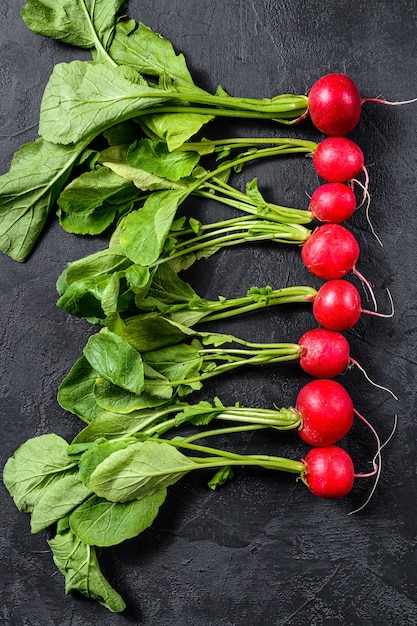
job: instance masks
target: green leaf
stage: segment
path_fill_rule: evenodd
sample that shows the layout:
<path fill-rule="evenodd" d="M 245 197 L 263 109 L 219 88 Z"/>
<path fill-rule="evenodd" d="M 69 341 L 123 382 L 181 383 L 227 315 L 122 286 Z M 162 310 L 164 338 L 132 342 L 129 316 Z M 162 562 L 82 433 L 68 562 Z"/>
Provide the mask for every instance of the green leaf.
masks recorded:
<path fill-rule="evenodd" d="M 101 152 L 99 159 L 101 164 L 142 191 L 152 191 L 170 189 L 185 189 L 188 185 L 182 181 L 174 181 L 151 172 L 143 168 L 131 165 L 127 161 L 127 151 L 124 146 L 113 146 Z"/>
<path fill-rule="evenodd" d="M 104 437 L 108 440 L 133 435 L 141 429 L 141 425 L 149 424 L 149 419 L 155 415 L 153 411 L 139 410 L 126 414 L 104 411 L 99 415 L 75 437 L 71 445 L 80 443 L 93 442 L 100 438 Z"/>
<path fill-rule="evenodd" d="M 184 113 L 158 113 L 156 112 L 151 115 L 142 114 L 137 120 L 144 132 L 152 139 L 166 142 L 168 149 L 172 151 L 180 147 L 188 140 L 201 130 L 203 125 L 211 121 L 216 117 L 213 115 L 206 115 L 195 113 L 188 113 L 184 107 Z"/>
<path fill-rule="evenodd" d="M 187 151 L 170 151 L 166 143 L 161 141 L 157 142 L 146 139 L 142 139 L 129 146 L 127 153 L 127 164 L 135 168 L 139 168 L 157 175 L 172 181 L 178 181 L 191 175 L 194 168 L 199 161 L 200 157 L 197 152 Z"/>
<path fill-rule="evenodd" d="M 116 451 L 127 448 L 126 447 L 130 444 L 123 440 L 118 441 L 113 441 L 101 443 L 100 442 L 96 442 L 82 454 L 79 463 L 79 478 L 86 487 L 89 487 L 90 478 L 92 473 L 101 462 Z"/>
<path fill-rule="evenodd" d="M 200 298 L 188 282 L 182 280 L 167 262 L 158 266 L 156 271 L 153 276 L 152 282 L 149 288 L 146 298 L 140 300 L 136 297 L 136 303 L 138 308 L 146 310 L 154 310 L 157 308 L 164 312 L 172 305 L 183 304 L 187 304 Z"/>
<path fill-rule="evenodd" d="M 56 303 L 59 308 L 74 316 L 88 319 L 95 318 L 98 320 L 104 320 L 105 316 L 101 302 L 103 294 L 111 279 L 107 274 L 103 276 L 90 277 L 71 283 Z"/>
<path fill-rule="evenodd" d="M 91 490 L 84 486 L 78 474 L 66 474 L 44 487 L 34 506 L 31 516 L 31 532 L 36 533 L 47 528 L 59 520 L 67 515 L 91 495 Z"/>
<path fill-rule="evenodd" d="M 178 426 L 186 422 L 188 422 L 196 426 L 204 426 L 209 424 L 218 415 L 223 412 L 224 408 L 222 405 L 214 407 L 208 401 L 202 401 L 196 404 L 184 406 L 184 409 L 175 416 L 175 424 Z"/>
<path fill-rule="evenodd" d="M 132 263 L 126 256 L 120 246 L 114 246 L 97 252 L 69 264 L 66 270 L 65 278 L 68 286 L 73 282 L 90 277 L 96 277 L 100 275 L 109 274 L 128 268 Z"/>
<path fill-rule="evenodd" d="M 44 227 L 46 220 L 62 186 L 68 177 L 78 157 L 88 141 L 81 144 L 67 146 L 51 144 L 40 138 L 33 142 L 24 145 L 15 153 L 8 173 L 0 176 L 0 250 L 17 261 L 22 262 L 26 260 Z"/>
<path fill-rule="evenodd" d="M 142 498 L 158 490 L 172 485 L 193 469 L 197 469 L 200 465 L 169 444 L 164 442 L 145 441 L 133 444 L 124 450 L 116 452 L 105 460 L 95 469 L 90 478 L 90 486 L 96 494 L 113 502 L 125 502 L 130 500 Z"/>
<path fill-rule="evenodd" d="M 263 208 L 267 204 L 259 190 L 257 180 L 257 178 L 252 179 L 254 180 L 248 182 L 246 186 L 246 194 L 259 208 Z"/>
<path fill-rule="evenodd" d="M 101 207 L 105 201 L 115 204 L 126 199 L 133 200 L 138 194 L 136 187 L 129 181 L 115 173 L 106 167 L 99 167 L 93 171 L 85 172 L 70 182 L 61 193 L 57 201 L 57 203 L 61 210 L 68 213 L 89 213 L 98 207 Z"/>
<path fill-rule="evenodd" d="M 117 213 L 117 209 L 112 205 L 106 203 L 88 213 L 65 213 L 60 210 L 58 212 L 59 222 L 66 232 L 82 235 L 95 235 L 103 233 L 115 220 Z"/>
<path fill-rule="evenodd" d="M 113 67 L 107 63 L 102 63 L 76 60 L 68 64 L 63 63 L 55 65 L 42 98 L 39 129 L 40 135 L 50 142 L 61 144 L 69 144 L 81 141 L 88 136 L 96 136 L 111 126 L 131 118 L 145 109 L 165 101 L 167 96 L 158 96 L 157 88 L 148 85 L 132 67 Z"/>
<path fill-rule="evenodd" d="M 87 423 L 93 420 L 103 409 L 97 403 L 94 391 L 94 387 L 98 374 L 83 355 L 75 363 L 68 374 L 61 383 L 58 390 L 58 401 L 61 407 L 71 412 Z"/>
<path fill-rule="evenodd" d="M 120 238 L 121 245 L 127 257 L 139 265 L 148 266 L 157 260 L 161 253 L 177 210 L 182 201 L 187 197 L 189 192 L 170 190 L 155 192 L 149 196 L 141 210 L 134 211 L 127 216 L 124 222 Z"/>
<path fill-rule="evenodd" d="M 52 538 L 48 543 L 52 550 L 54 563 L 65 578 L 65 590 L 68 595 L 72 591 L 77 591 L 90 598 L 96 600 L 112 612 L 122 612 L 126 607 L 125 603 L 121 597 L 111 586 L 100 570 L 95 548 L 83 542 L 75 535 L 70 528 Z"/>
<path fill-rule="evenodd" d="M 188 336 L 194 334 L 189 329 L 160 316 L 151 313 L 128 318 L 122 333 L 122 337 L 139 352 L 146 352 L 177 344 L 183 341 Z"/>
<path fill-rule="evenodd" d="M 25 512 L 30 512 L 41 494 L 48 485 L 57 475 L 68 471 L 76 465 L 67 454 L 68 444 L 64 439 L 54 434 L 48 434 L 30 439 L 21 445 L 14 454 L 5 464 L 3 475 L 3 480 L 18 509 Z"/>
<path fill-rule="evenodd" d="M 172 388 L 168 383 L 163 386 L 159 385 L 158 390 L 158 395 L 155 394 L 151 395 L 147 390 L 152 390 L 149 382 L 145 381 L 145 391 L 139 395 L 126 391 L 104 379 L 98 379 L 95 384 L 94 391 L 97 404 L 101 407 L 101 411 L 104 410 L 125 414 L 138 410 L 149 408 L 163 404 L 172 397 Z M 162 376 L 161 378 L 160 383 L 164 380 Z"/>
<path fill-rule="evenodd" d="M 212 478 L 208 483 L 208 485 L 211 489 L 215 490 L 218 486 L 222 486 L 224 484 L 229 480 L 233 478 L 234 474 L 233 468 L 230 466 L 224 466 L 218 470 Z"/>
<path fill-rule="evenodd" d="M 95 495 L 73 511 L 70 517 L 70 524 L 73 531 L 81 540 L 88 544 L 104 547 L 115 545 L 138 535 L 150 526 L 156 517 L 162 504 L 166 497 L 166 489 L 160 489 L 151 495 L 145 497 L 140 500 L 133 500 L 129 502 L 110 502 Z"/>
<path fill-rule="evenodd" d="M 144 390 L 144 376 L 142 359 L 140 353 L 119 336 L 105 328 L 98 333 L 90 337 L 84 349 L 84 355 L 94 370 L 102 377 L 125 390 L 139 395 Z"/>
<path fill-rule="evenodd" d="M 160 77 L 168 74 L 175 82 L 177 87 L 183 85 L 188 89 L 192 86 L 197 89 L 194 84 L 183 55 L 177 55 L 171 43 L 160 35 L 154 32 L 148 27 L 141 23 L 137 25 L 134 20 L 119 20 L 116 28 L 115 35 L 109 51 L 113 59 L 119 64 L 133 66 L 140 74 Z"/>
<path fill-rule="evenodd" d="M 143 353 L 143 359 L 146 364 L 150 366 L 165 377 L 170 381 L 181 381 L 188 377 L 198 375 L 203 362 L 202 358 L 199 354 L 198 348 L 193 345 L 182 344 L 168 347 L 149 352 Z"/>
<path fill-rule="evenodd" d="M 150 274 L 149 268 L 134 264 L 131 264 L 126 270 L 124 274 L 130 288 L 134 293 L 138 295 L 142 295 L 146 294 L 152 282 L 151 272 Z"/>
<path fill-rule="evenodd" d="M 38 34 L 57 39 L 82 48 L 108 48 L 113 38 L 117 12 L 126 5 L 126 0 L 59 0 L 27 0 L 21 12 L 22 17 L 29 28 Z"/>

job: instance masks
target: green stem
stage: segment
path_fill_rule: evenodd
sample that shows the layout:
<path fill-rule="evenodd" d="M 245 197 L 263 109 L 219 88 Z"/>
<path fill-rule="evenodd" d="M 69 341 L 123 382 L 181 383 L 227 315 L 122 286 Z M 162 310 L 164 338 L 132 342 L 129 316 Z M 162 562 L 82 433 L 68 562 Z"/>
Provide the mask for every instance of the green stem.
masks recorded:
<path fill-rule="evenodd" d="M 213 419 L 217 421 L 238 423 L 241 425 L 236 429 L 229 432 L 237 432 L 241 429 L 264 428 L 274 428 L 278 430 L 288 430 L 298 428 L 301 422 L 299 414 L 293 409 L 282 408 L 273 410 L 242 407 L 236 408 L 225 407 L 219 408 L 219 412 Z M 159 423 L 146 430 L 146 434 L 151 436 L 156 434 L 159 436 L 178 426 L 176 417 Z M 229 430 L 225 429 L 214 429 L 216 430 L 202 432 L 192 436 L 197 438 L 209 436 L 207 433 L 222 434 Z M 247 426 L 242 426 L 242 424 L 247 424 Z M 185 440 L 189 441 L 188 436 Z"/>
<path fill-rule="evenodd" d="M 227 427 L 216 429 L 199 432 L 189 436 L 182 439 L 183 442 L 188 443 L 199 439 L 228 434 L 232 434 L 236 433 L 260 430 L 264 430 L 270 427 L 266 425 L 256 424 L 258 425 L 244 425 L 232 427 Z"/>
<path fill-rule="evenodd" d="M 210 308 L 216 312 L 210 312 L 204 317 L 204 321 L 216 321 L 227 318 L 246 313 L 262 308 L 289 303 L 306 303 L 313 299 L 317 292 L 314 288 L 301 286 L 285 288 L 269 293 L 263 300 L 255 301 L 251 296 L 210 303 Z"/>
<path fill-rule="evenodd" d="M 182 448 L 195 451 L 209 455 L 215 455 L 215 457 L 193 459 L 202 464 L 202 467 L 212 467 L 226 465 L 253 465 L 265 468 L 294 473 L 305 473 L 305 463 L 286 458 L 267 455 L 243 455 L 205 446 L 188 443 L 178 439 L 162 439 L 158 441 L 170 444 L 177 448 Z M 159 439 L 152 439 L 157 441 Z"/>
<path fill-rule="evenodd" d="M 249 231 L 256 230 L 251 223 L 247 233 L 243 232 L 232 232 L 228 228 L 228 233 L 206 241 L 207 235 L 203 236 L 198 236 L 182 244 L 178 244 L 169 255 L 160 258 L 148 266 L 151 268 L 184 256 L 198 252 L 208 248 L 219 248 L 263 241 L 268 241 L 280 243 L 288 243 L 296 245 L 302 245 L 312 232 L 297 225 L 280 224 L 281 228 L 277 228 L 277 224 L 264 222 L 268 228 L 267 232 L 252 235 Z M 214 232 L 209 236 L 213 236 L 219 233 Z"/>
<path fill-rule="evenodd" d="M 261 215 L 268 220 L 286 223 L 303 224 L 309 224 L 313 219 L 313 215 L 310 211 L 292 208 L 283 207 L 272 203 L 265 203 L 265 206 L 258 206 L 255 202 L 251 202 L 248 196 L 230 186 L 231 191 L 226 193 L 224 189 L 212 183 L 209 182 L 204 185 L 209 191 L 200 188 L 192 193 L 197 196 L 206 198 L 224 204 L 253 215 Z"/>
<path fill-rule="evenodd" d="M 181 385 L 188 385 L 192 383 L 200 382 L 242 366 L 258 365 L 259 364 L 284 362 L 292 360 L 296 360 L 300 358 L 301 348 L 296 344 L 282 344 L 290 347 L 281 351 L 277 350 L 262 350 L 258 353 L 255 353 L 253 357 L 247 358 L 243 358 L 229 354 L 225 351 L 216 351 L 214 348 L 210 353 L 206 350 L 198 351 L 202 356 L 206 355 L 213 354 L 219 358 L 228 359 L 228 362 L 217 366 L 214 370 L 195 376 L 179 380 L 170 380 L 168 384 L 172 387 L 177 387 Z M 166 381 L 160 381 L 156 380 L 151 382 L 154 387 L 162 386 L 166 386 Z"/>
<path fill-rule="evenodd" d="M 189 91 L 166 91 L 158 89 L 153 89 L 140 95 L 140 99 L 155 98 L 178 102 L 185 102 L 186 104 L 182 106 L 174 104 L 170 104 L 152 107 L 138 111 L 138 115 L 144 115 L 158 113 L 199 113 L 207 115 L 234 117 L 242 117 L 272 119 L 278 121 L 289 119 L 295 121 L 307 112 L 308 98 L 304 96 L 291 95 L 287 96 L 280 96 L 270 99 L 258 99 L 213 95 L 205 92 Z M 130 99 L 138 99 L 137 95 L 131 94 Z M 194 105 L 204 105 L 204 107 L 189 106 Z"/>
<path fill-rule="evenodd" d="M 186 142 L 176 149 L 176 151 L 201 151 L 205 154 L 216 150 L 219 151 L 225 147 L 231 149 L 243 147 L 250 147 L 262 145 L 271 145 L 275 146 L 279 149 L 296 148 L 302 147 L 310 152 L 314 152 L 318 144 L 312 141 L 289 138 L 248 138 L 238 137 L 233 138 L 214 140 L 204 139 L 198 142 Z M 213 150 L 206 150 L 212 146 Z"/>

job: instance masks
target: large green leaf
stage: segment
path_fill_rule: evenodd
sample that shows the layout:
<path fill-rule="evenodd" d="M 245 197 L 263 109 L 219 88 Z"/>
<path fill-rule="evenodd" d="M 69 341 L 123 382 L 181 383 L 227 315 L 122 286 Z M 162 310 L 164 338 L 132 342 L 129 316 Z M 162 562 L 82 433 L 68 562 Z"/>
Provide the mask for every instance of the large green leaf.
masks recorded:
<path fill-rule="evenodd" d="M 156 142 L 149 139 L 143 139 L 132 144 L 129 148 L 126 155 L 128 165 L 140 168 L 157 175 L 168 179 L 171 181 L 177 181 L 190 176 L 200 159 L 200 155 L 196 152 L 192 151 L 170 151 L 165 142 L 160 141 Z"/>
<path fill-rule="evenodd" d="M 160 96 L 156 87 L 150 87 L 133 68 L 126 66 L 114 67 L 107 63 L 77 60 L 70 63 L 62 63 L 55 65 L 45 90 L 41 106 L 39 130 L 41 136 L 54 143 L 67 144 L 78 142 L 88 136 L 96 136 L 109 127 L 135 116 L 145 109 L 163 102 L 167 99 L 167 94 Z"/>
<path fill-rule="evenodd" d="M 168 76 L 177 90 L 204 93 L 194 82 L 182 54 L 176 54 L 171 42 L 141 23 L 137 25 L 133 20 L 122 20 L 117 25 L 114 39 L 109 51 L 111 56 L 120 64 L 127 64 L 136 68 L 141 74 L 159 77 L 162 80 Z M 151 115 L 141 115 L 138 121 L 145 132 L 152 138 L 164 141 L 168 146 L 169 150 L 174 150 L 199 131 L 203 125 L 211 121 L 215 116 L 196 113 L 189 113 L 185 116 L 181 113 L 155 113 Z"/>
<path fill-rule="evenodd" d="M 17 261 L 25 261 L 30 253 L 44 226 L 49 213 L 55 202 L 61 188 L 67 179 L 79 155 L 85 147 L 88 141 L 74 145 L 55 145 L 40 138 L 35 141 L 22 146 L 14 155 L 9 172 L 0 177 L 0 250 Z"/>
<path fill-rule="evenodd" d="M 115 502 L 124 502 L 145 497 L 180 480 L 184 475 L 201 466 L 190 458 L 184 455 L 170 444 L 163 442 L 146 441 L 134 444 L 125 449 L 114 453 L 97 466 L 90 478 L 90 488 L 99 496 Z"/>
<path fill-rule="evenodd" d="M 184 56 L 175 52 L 171 42 L 156 33 L 142 23 L 136 24 L 134 20 L 122 20 L 117 24 L 114 37 L 109 52 L 112 57 L 118 64 L 133 66 L 140 74 L 154 76 L 168 76 L 175 81 L 178 88 L 182 85 L 188 90 L 192 87 L 198 89 L 194 84 L 192 77 L 187 67 Z"/>
<path fill-rule="evenodd" d="M 27 512 L 31 512 L 37 500 L 50 482 L 58 475 L 72 469 L 77 464 L 67 455 L 68 444 L 64 439 L 53 433 L 29 439 L 19 447 L 13 456 L 9 458 L 4 467 L 3 480 L 18 509 Z"/>
<path fill-rule="evenodd" d="M 94 389 L 95 397 L 98 405 L 105 410 L 117 413 L 126 414 L 131 412 L 161 405 L 167 402 L 172 396 L 172 388 L 168 381 L 161 376 L 159 380 L 157 392 L 155 392 L 150 381 L 145 379 L 145 391 L 139 395 L 127 391 L 111 383 L 103 378 L 97 380 Z"/>
<path fill-rule="evenodd" d="M 111 586 L 100 570 L 95 548 L 83 542 L 69 528 L 62 533 L 58 534 L 52 539 L 47 542 L 52 549 L 54 562 L 65 578 L 65 590 L 67 594 L 73 591 L 77 591 L 88 597 L 97 601 L 113 612 L 123 611 L 126 607 L 125 603 L 121 597 Z"/>
<path fill-rule="evenodd" d="M 21 14 L 27 26 L 36 33 L 84 48 L 108 49 L 113 38 L 117 12 L 126 5 L 126 0 L 28 0 L 22 9 Z"/>
<path fill-rule="evenodd" d="M 124 221 L 120 238 L 121 245 L 127 257 L 139 265 L 147 266 L 155 262 L 161 254 L 173 220 L 180 204 L 188 195 L 187 191 L 170 190 L 151 193 L 142 208 L 127 215 Z"/>
<path fill-rule="evenodd" d="M 156 517 L 162 504 L 166 497 L 166 489 L 159 490 L 139 500 L 133 500 L 129 502 L 113 502 L 94 496 L 86 501 L 73 511 L 70 517 L 70 525 L 75 534 L 87 544 L 103 547 L 115 545 L 138 535 L 150 526 Z"/>
<path fill-rule="evenodd" d="M 84 355 L 94 370 L 101 376 L 113 384 L 135 394 L 140 394 L 144 388 L 144 378 L 142 358 L 139 352 L 123 339 L 106 328 L 103 328 L 100 332 L 90 337 L 84 349 Z"/>
<path fill-rule="evenodd" d="M 81 419 L 87 423 L 91 422 L 103 409 L 97 404 L 94 392 L 94 387 L 98 374 L 83 355 L 75 363 L 68 374 L 61 383 L 58 390 L 58 403 L 65 409 L 76 415 Z"/>
<path fill-rule="evenodd" d="M 31 516 L 31 532 L 36 533 L 47 528 L 61 519 L 71 512 L 74 508 L 81 504 L 87 497 L 91 495 L 91 490 L 84 486 L 77 474 L 66 474 L 43 488 L 42 492 L 35 504 Z"/>
<path fill-rule="evenodd" d="M 126 256 L 120 246 L 114 246 L 97 252 L 69 264 L 65 272 L 65 280 L 68 285 L 78 280 L 116 272 L 127 268 L 132 262 Z"/>
<path fill-rule="evenodd" d="M 192 331 L 158 315 L 145 314 L 134 317 L 128 319 L 122 333 L 122 337 L 137 350 L 141 352 L 146 352 L 177 344 L 185 340 L 188 336 L 193 334 Z"/>
<path fill-rule="evenodd" d="M 100 168 L 82 174 L 70 182 L 60 194 L 57 201 L 58 206 L 64 211 L 68 213 L 89 213 L 94 209 L 101 206 L 105 201 L 114 202 L 115 201 L 119 202 L 136 198 L 139 192 L 131 182 L 119 176 L 109 169 L 105 167 L 98 167 Z"/>

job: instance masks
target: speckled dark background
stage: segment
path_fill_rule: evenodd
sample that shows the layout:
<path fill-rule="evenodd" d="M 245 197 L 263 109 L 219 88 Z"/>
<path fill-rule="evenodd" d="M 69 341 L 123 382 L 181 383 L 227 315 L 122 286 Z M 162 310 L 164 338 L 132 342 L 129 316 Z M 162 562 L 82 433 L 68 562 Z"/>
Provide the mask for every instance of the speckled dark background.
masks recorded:
<path fill-rule="evenodd" d="M 29 517 L 19 512 L 1 484 L 0 589 L 0 622 L 6 626 L 79 626 L 88 624 L 161 626 L 413 626 L 417 624 L 416 383 L 416 294 L 417 105 L 388 107 L 366 104 L 358 127 L 351 135 L 363 148 L 371 179 L 373 225 L 385 244 L 383 250 L 371 235 L 362 211 L 354 215 L 349 225 L 361 244 L 360 270 L 372 281 L 382 310 L 390 307 L 384 289 L 390 288 L 395 302 L 395 319 L 365 318 L 348 335 L 352 354 L 378 382 L 395 390 L 399 402 L 367 383 L 358 371 L 349 371 L 341 380 L 353 397 L 356 408 L 372 421 L 384 440 L 391 431 L 394 412 L 399 418 L 397 433 L 384 452 L 383 474 L 373 499 L 364 511 L 351 517 L 347 514 L 365 500 L 373 483 L 362 480 L 344 501 L 320 501 L 290 477 L 253 471 L 237 471 L 236 479 L 214 493 L 206 487 L 206 476 L 191 476 L 174 486 L 154 526 L 138 538 L 102 553 L 102 569 L 129 604 L 126 613 L 114 615 L 85 598 L 64 595 L 64 581 L 53 565 L 45 534 L 29 535 Z M 415 0 L 339 0 L 228 0 L 131 0 L 128 12 L 172 41 L 187 58 L 195 81 L 213 91 L 219 83 L 231 94 L 266 98 L 284 92 L 303 93 L 319 76 L 330 71 L 345 71 L 355 79 L 363 95 L 399 100 L 417 96 L 417 41 L 415 30 L 417 7 Z M 60 409 L 55 398 L 58 385 L 79 354 L 93 329 L 88 323 L 70 318 L 56 308 L 55 280 L 67 263 L 106 245 L 107 238 L 81 238 L 64 233 L 53 218 L 32 257 L 23 265 L 0 256 L 0 368 L 1 466 L 25 439 L 53 431 L 71 440 L 82 426 L 76 418 Z M 15 149 L 36 137 L 41 95 L 55 63 L 88 56 L 86 53 L 37 36 L 26 28 L 18 13 L 24 0 L 1 0 L 0 13 L 0 173 L 6 172 Z M 265 246 L 228 250 L 195 267 L 187 276 L 199 293 L 209 297 L 238 295 L 253 285 L 319 284 L 302 267 L 298 248 Z M 203 397 L 218 395 L 225 401 L 261 406 L 290 406 L 306 378 L 295 365 L 248 370 L 206 386 Z M 235 180 L 237 185 L 257 175 L 265 195 L 276 203 L 304 207 L 318 182 L 307 159 L 297 158 L 258 163 Z M 295 341 L 314 324 L 310 309 L 299 307 L 267 311 L 216 327 L 258 341 Z M 293 433 L 236 439 L 235 449 L 301 457 L 307 450 Z M 222 122 L 210 126 L 211 135 L 257 134 L 268 136 L 295 133 L 318 141 L 321 137 L 308 123 L 294 131 L 270 124 Z M 375 448 L 371 435 L 358 423 L 343 444 L 352 454 L 358 471 L 366 471 Z M 204 203 L 195 207 L 210 220 L 225 214 L 223 209 Z"/>

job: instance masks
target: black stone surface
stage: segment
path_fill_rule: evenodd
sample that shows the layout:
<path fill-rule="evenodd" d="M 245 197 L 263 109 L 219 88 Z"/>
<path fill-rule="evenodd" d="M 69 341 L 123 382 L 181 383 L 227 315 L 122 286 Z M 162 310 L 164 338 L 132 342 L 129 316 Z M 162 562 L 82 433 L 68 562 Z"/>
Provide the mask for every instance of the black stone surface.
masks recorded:
<path fill-rule="evenodd" d="M 235 479 L 216 492 L 207 489 L 205 476 L 190 477 L 175 485 L 152 528 L 139 537 L 102 554 L 103 571 L 128 602 L 127 612 L 117 615 L 82 597 L 64 595 L 64 581 L 54 566 L 44 533 L 30 535 L 28 516 L 19 512 L 1 484 L 0 586 L 0 622 L 6 626 L 78 626 L 90 624 L 159 626 L 413 626 L 417 623 L 416 454 L 416 285 L 417 105 L 390 107 L 365 103 L 360 124 L 350 136 L 362 146 L 370 176 L 372 222 L 385 247 L 380 248 L 360 209 L 348 224 L 362 246 L 358 268 L 371 281 L 382 310 L 390 308 L 385 289 L 389 287 L 395 302 L 395 319 L 364 317 L 348 335 L 352 354 L 378 383 L 390 387 L 400 398 L 396 403 L 388 393 L 371 386 L 355 368 L 340 378 L 353 397 L 356 408 L 374 423 L 383 440 L 391 433 L 394 413 L 398 414 L 398 429 L 383 454 L 383 475 L 371 501 L 362 513 L 347 515 L 367 498 L 373 481 L 358 481 L 350 495 L 341 501 L 317 500 L 294 478 L 257 471 L 238 471 Z M 363 96 L 402 100 L 417 96 L 416 1 L 254 0 L 250 2 L 205 0 L 131 0 L 128 13 L 171 40 L 185 55 L 196 82 L 213 91 L 219 83 L 231 94 L 265 98 L 284 92 L 303 93 L 322 73 L 344 71 L 355 79 Z M 66 234 L 52 217 L 33 255 L 24 265 L 0 256 L 0 411 L 2 422 L 1 466 L 27 438 L 52 431 L 71 440 L 82 425 L 57 405 L 57 387 L 80 353 L 92 329 L 88 323 L 68 317 L 56 308 L 55 282 L 66 263 L 106 246 L 107 237 L 83 238 Z M 0 10 L 0 172 L 6 172 L 15 149 L 36 137 L 41 95 L 55 63 L 89 56 L 84 52 L 36 35 L 27 29 L 19 15 L 24 0 L 2 0 Z M 298 248 L 266 245 L 224 251 L 190 270 L 186 276 L 201 295 L 233 297 L 255 285 L 321 284 L 302 267 Z M 290 406 L 307 377 L 295 365 L 247 370 L 207 385 L 203 397 L 260 406 Z M 304 207 L 318 182 L 307 159 L 296 157 L 249 166 L 235 184 L 257 177 L 265 196 L 280 204 Z M 301 306 L 267 311 L 216 326 L 255 341 L 294 341 L 315 324 L 310 309 Z M 291 130 L 269 123 L 220 121 L 205 130 L 208 135 L 295 135 L 316 140 L 322 138 L 308 123 Z M 301 458 L 308 450 L 293 433 L 236 439 L 235 448 Z M 354 457 L 357 471 L 367 471 L 374 452 L 374 439 L 359 422 L 343 444 Z M 195 208 L 209 220 L 219 217 L 227 210 L 205 203 Z"/>

